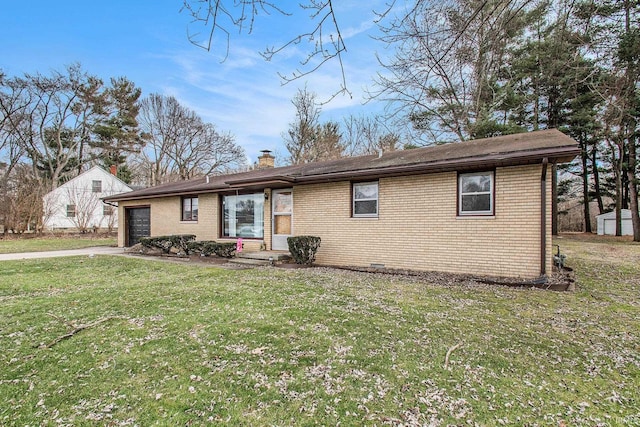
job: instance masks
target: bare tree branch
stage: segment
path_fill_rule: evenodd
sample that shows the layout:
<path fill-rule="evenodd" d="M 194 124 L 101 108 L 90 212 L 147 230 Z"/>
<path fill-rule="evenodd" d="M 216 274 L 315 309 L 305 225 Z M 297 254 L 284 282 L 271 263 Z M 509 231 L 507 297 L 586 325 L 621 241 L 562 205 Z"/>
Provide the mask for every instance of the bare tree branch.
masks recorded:
<path fill-rule="evenodd" d="M 260 53 L 265 60 L 270 61 L 276 55 L 293 46 L 306 43 L 310 46 L 307 54 L 300 62 L 300 67 L 288 74 L 277 73 L 283 84 L 298 80 L 315 72 L 331 60 L 337 60 L 340 68 L 341 76 L 340 88 L 326 102 L 341 94 L 353 95 L 348 88 L 342 55 L 347 50 L 335 12 L 332 0 L 309 0 L 297 6 L 304 11 L 310 12 L 309 17 L 313 25 L 309 31 L 293 36 L 287 41 L 277 46 L 270 46 Z M 191 43 L 210 52 L 215 44 L 215 33 L 221 33 L 226 46 L 223 61 L 228 58 L 231 40 L 230 28 L 235 27 L 240 32 L 252 33 L 258 15 L 263 12 L 267 14 L 276 13 L 285 16 L 293 15 L 277 5 L 275 1 L 261 0 L 184 0 L 182 10 L 188 13 L 192 19 L 191 25 L 201 27 L 206 33 L 206 40 L 202 41 L 203 31 L 189 32 L 188 37 Z"/>

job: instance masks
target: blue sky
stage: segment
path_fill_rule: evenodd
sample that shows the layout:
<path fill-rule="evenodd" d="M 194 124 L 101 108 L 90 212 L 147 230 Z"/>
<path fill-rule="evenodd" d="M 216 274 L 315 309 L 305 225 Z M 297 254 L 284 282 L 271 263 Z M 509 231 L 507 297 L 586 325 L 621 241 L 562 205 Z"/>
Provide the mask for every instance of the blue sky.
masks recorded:
<path fill-rule="evenodd" d="M 274 14 L 258 17 L 253 34 L 231 34 L 230 52 L 225 61 L 226 40 L 221 37 L 211 53 L 188 42 L 187 31 L 198 32 L 187 13 L 180 13 L 183 0 L 63 0 L 57 0 L 3 1 L 0 19 L 0 67 L 9 77 L 38 72 L 46 74 L 76 62 L 82 64 L 84 70 L 107 81 L 111 77 L 126 76 L 143 90 L 143 96 L 153 93 L 175 96 L 182 104 L 195 110 L 207 121 L 215 124 L 219 130 L 231 132 L 245 149 L 250 162 L 254 162 L 262 149 L 270 149 L 283 158 L 287 155 L 281 136 L 296 115 L 291 100 L 298 89 L 306 85 L 309 90 L 317 93 L 319 99 L 327 99 L 339 86 L 341 77 L 337 62 L 331 63 L 304 79 L 283 86 L 277 73 L 290 74 L 304 57 L 304 46 L 294 46 L 268 63 L 258 53 L 268 46 L 276 46 L 310 27 L 307 13 L 297 7 L 298 1 L 280 1 L 296 16 L 284 17 Z M 384 55 L 384 46 L 371 38 L 376 32 L 373 10 L 382 11 L 385 7 L 385 0 L 369 0 L 364 7 L 361 0 L 339 0 L 334 2 L 338 19 L 348 50 L 344 58 L 348 86 L 354 97 L 339 96 L 323 107 L 321 119 L 341 121 L 342 117 L 380 112 L 384 106 L 374 102 L 363 105 L 366 87 L 372 88 L 374 74 L 380 70 L 375 56 L 377 51 Z"/>

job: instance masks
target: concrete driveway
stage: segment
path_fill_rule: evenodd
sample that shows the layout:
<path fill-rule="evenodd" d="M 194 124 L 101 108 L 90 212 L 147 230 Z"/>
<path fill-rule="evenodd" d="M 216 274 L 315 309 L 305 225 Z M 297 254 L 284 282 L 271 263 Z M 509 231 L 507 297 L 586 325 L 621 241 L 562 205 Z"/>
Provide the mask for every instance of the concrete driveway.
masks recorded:
<path fill-rule="evenodd" d="M 4 261 L 28 259 L 50 258 L 57 257 L 80 256 L 105 255 L 120 255 L 124 254 L 124 248 L 102 246 L 100 247 L 94 247 L 79 249 L 54 251 L 38 252 L 13 253 L 7 254 L 0 254 L 0 261 Z"/>

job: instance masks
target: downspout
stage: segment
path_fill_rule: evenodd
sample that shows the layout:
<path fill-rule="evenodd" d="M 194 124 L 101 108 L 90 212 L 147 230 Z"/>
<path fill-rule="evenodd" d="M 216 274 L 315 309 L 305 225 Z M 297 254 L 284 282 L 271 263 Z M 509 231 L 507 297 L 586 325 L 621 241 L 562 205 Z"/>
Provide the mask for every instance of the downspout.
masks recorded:
<path fill-rule="evenodd" d="M 546 275 L 546 264 L 547 254 L 546 247 L 547 243 L 546 228 L 546 210 L 547 200 L 546 179 L 548 162 L 548 158 L 545 157 L 542 162 L 541 185 L 541 233 L 541 243 L 540 276 L 543 277 Z"/>

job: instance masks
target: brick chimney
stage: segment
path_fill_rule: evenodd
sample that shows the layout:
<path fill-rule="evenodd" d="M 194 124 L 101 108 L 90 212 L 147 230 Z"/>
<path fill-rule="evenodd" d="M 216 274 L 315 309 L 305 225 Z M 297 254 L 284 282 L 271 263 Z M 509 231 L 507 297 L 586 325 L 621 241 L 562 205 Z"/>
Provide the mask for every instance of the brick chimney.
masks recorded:
<path fill-rule="evenodd" d="M 260 151 L 264 154 L 258 157 L 258 169 L 273 168 L 274 168 L 274 164 L 275 158 L 272 154 L 271 156 L 271 151 L 266 149 Z"/>
<path fill-rule="evenodd" d="M 110 173 L 115 176 L 117 176 L 117 164 L 116 166 L 115 164 L 110 166 Z"/>

